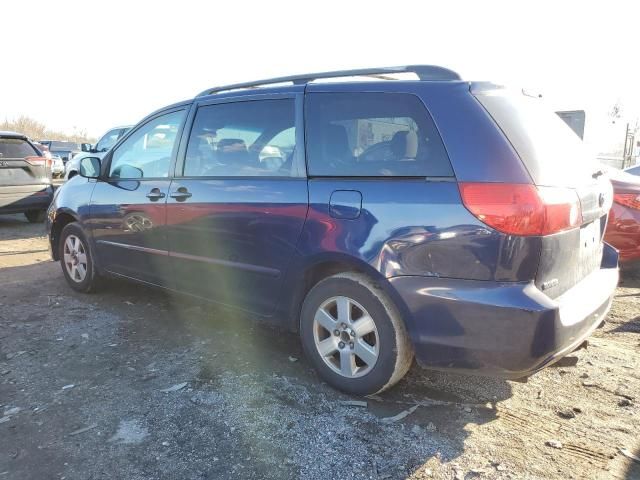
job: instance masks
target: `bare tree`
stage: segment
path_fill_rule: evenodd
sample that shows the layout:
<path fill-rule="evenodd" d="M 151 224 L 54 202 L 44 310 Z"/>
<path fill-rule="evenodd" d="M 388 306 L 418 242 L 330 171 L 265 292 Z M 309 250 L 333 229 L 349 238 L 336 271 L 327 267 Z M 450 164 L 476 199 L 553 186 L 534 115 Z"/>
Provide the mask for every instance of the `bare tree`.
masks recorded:
<path fill-rule="evenodd" d="M 77 143 L 95 143 L 95 139 L 88 136 L 86 130 L 74 127 L 72 135 L 62 132 L 49 129 L 44 124 L 27 116 L 22 115 L 11 120 L 6 119 L 0 123 L 0 130 L 5 130 L 19 132 L 34 140 L 54 140 L 69 141 Z"/>
<path fill-rule="evenodd" d="M 617 100 L 610 110 L 609 115 L 612 120 L 612 123 L 616 123 L 616 120 L 622 118 L 623 106 L 620 100 Z"/>

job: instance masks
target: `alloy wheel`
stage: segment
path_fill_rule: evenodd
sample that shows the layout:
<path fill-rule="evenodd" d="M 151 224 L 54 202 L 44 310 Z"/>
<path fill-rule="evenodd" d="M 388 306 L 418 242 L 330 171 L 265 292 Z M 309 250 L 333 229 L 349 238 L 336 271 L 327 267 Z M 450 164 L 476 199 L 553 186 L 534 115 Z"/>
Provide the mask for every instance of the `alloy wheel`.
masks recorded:
<path fill-rule="evenodd" d="M 87 256 L 85 247 L 82 241 L 76 235 L 69 235 L 65 240 L 63 253 L 64 259 L 64 265 L 69 276 L 75 283 L 80 283 L 85 279 L 87 272 Z"/>
<path fill-rule="evenodd" d="M 375 323 L 365 308 L 353 299 L 345 296 L 337 296 L 329 299 L 320 305 L 315 314 L 313 324 L 313 331 L 315 347 L 325 363 L 335 372 L 347 378 L 356 378 L 367 374 L 375 365 L 379 356 L 379 337 Z"/>

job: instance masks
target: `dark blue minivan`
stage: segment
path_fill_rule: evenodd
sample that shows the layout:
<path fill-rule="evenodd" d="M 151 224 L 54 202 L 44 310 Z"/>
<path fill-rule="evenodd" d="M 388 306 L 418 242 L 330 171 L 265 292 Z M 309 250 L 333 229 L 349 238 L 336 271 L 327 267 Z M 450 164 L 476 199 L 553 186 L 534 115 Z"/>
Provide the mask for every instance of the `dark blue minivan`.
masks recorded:
<path fill-rule="evenodd" d="M 602 240 L 612 199 L 611 184 L 564 122 L 533 97 L 491 84 L 462 81 L 454 71 L 434 66 L 412 66 L 311 74 L 212 88 L 192 99 L 154 112 L 129 131 L 102 160 L 90 157 L 81 161 L 81 174 L 59 189 L 48 212 L 49 245 L 71 288 L 85 292 L 93 290 L 102 276 L 116 276 L 188 294 L 273 319 L 299 333 L 306 354 L 322 378 L 339 389 L 356 394 L 375 394 L 395 384 L 408 370 L 414 357 L 424 367 L 519 379 L 528 376 L 581 346 L 607 314 L 618 279 L 617 252 Z"/>

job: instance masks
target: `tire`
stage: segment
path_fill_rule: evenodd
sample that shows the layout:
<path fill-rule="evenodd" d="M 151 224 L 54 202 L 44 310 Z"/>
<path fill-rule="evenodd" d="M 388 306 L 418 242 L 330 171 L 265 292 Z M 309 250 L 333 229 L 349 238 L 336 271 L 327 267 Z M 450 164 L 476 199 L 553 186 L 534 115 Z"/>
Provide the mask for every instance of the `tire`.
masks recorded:
<path fill-rule="evenodd" d="M 413 349 L 398 310 L 382 289 L 374 284 L 370 278 L 361 274 L 346 272 L 329 277 L 316 284 L 308 293 L 303 303 L 300 322 L 300 335 L 305 354 L 322 378 L 333 387 L 350 394 L 359 395 L 369 395 L 384 391 L 399 381 L 410 368 L 413 358 Z M 350 312 L 349 320 L 344 312 Z"/>
<path fill-rule="evenodd" d="M 59 258 L 63 273 L 70 287 L 79 292 L 88 293 L 96 290 L 99 285 L 100 278 L 94 265 L 93 254 L 86 236 L 84 232 L 77 222 L 68 223 L 62 230 L 58 246 L 59 250 Z"/>
<path fill-rule="evenodd" d="M 24 212 L 24 214 L 27 219 L 30 223 L 41 223 L 45 220 L 46 212 L 43 210 L 29 210 L 31 211 Z"/>

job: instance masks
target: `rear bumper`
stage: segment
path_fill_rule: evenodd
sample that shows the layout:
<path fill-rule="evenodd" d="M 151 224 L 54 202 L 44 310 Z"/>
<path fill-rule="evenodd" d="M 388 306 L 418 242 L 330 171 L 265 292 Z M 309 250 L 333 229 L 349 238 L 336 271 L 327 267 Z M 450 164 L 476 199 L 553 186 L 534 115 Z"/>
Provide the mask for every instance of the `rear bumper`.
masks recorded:
<path fill-rule="evenodd" d="M 0 214 L 22 213 L 31 210 L 46 210 L 53 198 L 53 187 L 49 184 L 44 184 L 40 186 L 35 186 L 31 185 L 23 187 L 11 186 L 13 187 L 0 187 Z"/>
<path fill-rule="evenodd" d="M 608 313 L 618 280 L 617 252 L 606 244 L 601 268 L 592 273 L 571 289 L 555 299 L 548 298 L 532 283 L 505 283 L 408 276 L 391 278 L 390 282 L 402 299 L 408 331 L 413 343 L 418 363 L 427 368 L 450 370 L 515 379 L 528 376 L 563 357 L 579 346 L 598 326 Z"/>

